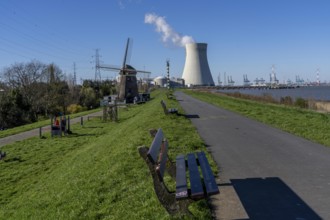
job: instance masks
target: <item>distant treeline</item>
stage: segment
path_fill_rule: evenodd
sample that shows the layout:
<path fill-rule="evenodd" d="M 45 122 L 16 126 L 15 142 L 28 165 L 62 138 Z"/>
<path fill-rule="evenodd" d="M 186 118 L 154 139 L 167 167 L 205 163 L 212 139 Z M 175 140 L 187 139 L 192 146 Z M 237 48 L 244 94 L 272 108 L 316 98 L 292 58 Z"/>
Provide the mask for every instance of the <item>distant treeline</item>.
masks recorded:
<path fill-rule="evenodd" d="M 116 85 L 114 81 L 107 80 L 102 82 L 90 80 L 85 80 L 82 85 L 77 85 L 71 75 L 67 76 L 62 71 L 56 64 L 45 64 L 35 60 L 27 63 L 16 63 L 0 72 L 0 129 L 9 128 L 37 121 L 40 118 L 44 119 L 51 115 L 73 113 L 80 111 L 99 107 L 101 97 L 116 93 Z"/>

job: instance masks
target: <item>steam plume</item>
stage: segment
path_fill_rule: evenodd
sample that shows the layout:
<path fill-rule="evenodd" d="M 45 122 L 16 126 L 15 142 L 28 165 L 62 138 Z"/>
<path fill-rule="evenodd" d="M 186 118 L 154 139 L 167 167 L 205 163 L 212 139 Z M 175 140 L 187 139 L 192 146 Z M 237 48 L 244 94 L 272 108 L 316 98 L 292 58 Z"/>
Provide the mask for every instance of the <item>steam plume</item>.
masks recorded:
<path fill-rule="evenodd" d="M 162 35 L 162 39 L 163 43 L 170 42 L 177 46 L 183 47 L 188 43 L 193 43 L 194 41 L 192 37 L 186 35 L 182 36 L 174 31 L 171 27 L 166 21 L 164 17 L 161 17 L 153 13 L 149 13 L 145 15 L 145 19 L 144 22 L 148 24 L 154 24 L 156 27 L 156 31 L 160 33 Z"/>

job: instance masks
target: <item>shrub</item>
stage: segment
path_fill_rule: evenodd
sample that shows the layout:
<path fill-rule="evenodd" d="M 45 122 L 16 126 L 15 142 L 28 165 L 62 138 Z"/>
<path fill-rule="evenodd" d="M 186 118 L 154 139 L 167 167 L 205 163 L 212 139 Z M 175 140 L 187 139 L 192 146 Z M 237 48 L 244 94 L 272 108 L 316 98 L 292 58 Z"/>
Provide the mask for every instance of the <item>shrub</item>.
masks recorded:
<path fill-rule="evenodd" d="M 315 100 L 311 99 L 309 100 L 308 101 L 308 107 L 309 109 L 318 110 L 317 103 Z"/>
<path fill-rule="evenodd" d="M 262 101 L 266 102 L 267 103 L 275 103 L 275 104 L 279 102 L 270 94 L 268 93 L 263 93 L 262 98 L 261 96 L 259 100 Z"/>
<path fill-rule="evenodd" d="M 284 96 L 286 97 L 281 97 L 280 99 L 280 103 L 286 105 L 293 105 L 293 101 L 291 97 L 289 96 Z"/>
<path fill-rule="evenodd" d="M 295 100 L 294 105 L 301 108 L 308 108 L 308 101 L 300 97 L 299 97 Z"/>
<path fill-rule="evenodd" d="M 224 93 L 225 95 L 237 98 L 244 99 L 252 100 L 257 101 L 268 103 L 273 103 L 277 104 L 279 102 L 274 98 L 273 98 L 271 94 L 265 93 L 261 96 L 246 94 L 244 94 L 239 92 L 235 92 L 233 93 Z"/>
<path fill-rule="evenodd" d="M 69 114 L 77 113 L 80 112 L 84 111 L 84 108 L 80 105 L 76 104 L 72 104 L 68 106 L 67 110 Z"/>

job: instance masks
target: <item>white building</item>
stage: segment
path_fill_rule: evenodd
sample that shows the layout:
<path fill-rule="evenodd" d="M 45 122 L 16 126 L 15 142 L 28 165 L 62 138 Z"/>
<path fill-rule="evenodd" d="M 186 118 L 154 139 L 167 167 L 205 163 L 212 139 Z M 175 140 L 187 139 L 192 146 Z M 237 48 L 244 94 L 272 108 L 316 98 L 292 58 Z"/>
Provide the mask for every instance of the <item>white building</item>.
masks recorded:
<path fill-rule="evenodd" d="M 166 87 L 165 86 L 167 83 L 167 78 L 163 76 L 159 76 L 155 78 L 154 77 L 154 81 L 153 79 L 155 85 L 162 87 Z"/>

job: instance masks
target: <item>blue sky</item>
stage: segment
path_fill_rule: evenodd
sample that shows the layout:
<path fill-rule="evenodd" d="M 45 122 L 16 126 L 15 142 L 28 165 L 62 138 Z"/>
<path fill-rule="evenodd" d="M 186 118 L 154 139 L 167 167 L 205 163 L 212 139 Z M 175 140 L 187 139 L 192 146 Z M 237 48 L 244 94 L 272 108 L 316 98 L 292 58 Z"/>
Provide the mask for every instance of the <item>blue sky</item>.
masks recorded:
<path fill-rule="evenodd" d="M 127 38 L 133 38 L 130 64 L 137 69 L 152 71 L 151 78 L 166 74 L 166 59 L 170 60 L 170 72 L 172 76 L 181 77 L 185 60 L 185 48 L 163 41 L 161 33 L 156 32 L 155 24 L 145 23 L 145 16 L 150 13 L 163 18 L 173 31 L 181 36 L 190 36 L 197 42 L 203 42 L 208 44 L 207 54 L 210 68 L 216 85 L 220 74 L 222 81 L 224 72 L 238 84 L 242 84 L 244 74 L 247 74 L 250 81 L 262 77 L 268 81 L 273 64 L 280 83 L 288 79 L 295 80 L 296 74 L 305 80 L 316 81 L 316 73 L 319 68 L 319 80 L 330 82 L 330 1 L 326 0 L 191 0 L 46 0 L 0 0 L 0 70 L 17 62 L 28 62 L 34 59 L 47 63 L 55 63 L 67 74 L 73 74 L 73 63 L 76 63 L 77 79 L 94 79 L 95 73 L 93 61 L 96 47 L 104 64 L 119 65 L 123 62 L 124 51 Z M 115 77 L 116 72 L 100 71 L 103 79 Z"/>

